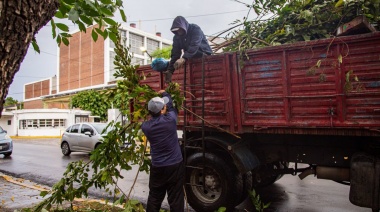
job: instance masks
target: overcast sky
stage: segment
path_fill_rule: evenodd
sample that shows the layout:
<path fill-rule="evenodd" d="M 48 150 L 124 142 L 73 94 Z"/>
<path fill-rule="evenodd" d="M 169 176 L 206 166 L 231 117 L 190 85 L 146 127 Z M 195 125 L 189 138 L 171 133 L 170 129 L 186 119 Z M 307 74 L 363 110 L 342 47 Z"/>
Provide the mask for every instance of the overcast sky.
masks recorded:
<path fill-rule="evenodd" d="M 221 31 L 231 27 L 231 23 L 246 16 L 248 12 L 248 8 L 242 4 L 231 0 L 162 0 L 158 1 L 146 0 L 124 0 L 124 8 L 127 18 L 127 24 L 136 23 L 138 28 L 150 33 L 161 32 L 163 37 L 172 40 L 173 34 L 169 31 L 174 18 L 179 15 L 183 16 L 191 23 L 198 24 L 202 29 L 206 35 L 216 35 Z M 24 84 L 45 79 L 53 76 L 57 74 L 57 54 L 58 48 L 56 43 L 51 34 L 51 27 L 49 22 L 44 28 L 40 30 L 36 37 L 38 43 L 40 47 L 41 54 L 37 53 L 30 47 L 20 69 L 16 74 L 12 84 L 8 93 L 8 97 L 12 97 L 20 101 L 23 101 L 24 92 L 23 89 Z M 241 0 L 241 2 L 252 3 L 251 0 Z M 75 26 L 70 23 L 70 30 L 74 30 Z M 249 16 L 252 17 L 252 11 Z"/>

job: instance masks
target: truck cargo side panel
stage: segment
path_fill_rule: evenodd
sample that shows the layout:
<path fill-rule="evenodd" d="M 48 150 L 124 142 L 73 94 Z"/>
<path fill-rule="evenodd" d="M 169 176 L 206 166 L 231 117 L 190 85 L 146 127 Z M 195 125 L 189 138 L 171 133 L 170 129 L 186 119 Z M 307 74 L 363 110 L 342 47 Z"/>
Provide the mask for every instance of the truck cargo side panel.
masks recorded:
<path fill-rule="evenodd" d="M 380 117 L 380 39 L 375 40 L 366 40 L 361 42 L 351 43 L 348 47 L 342 44 L 342 49 L 344 49 L 343 55 L 347 54 L 347 57 L 343 58 L 344 71 L 346 77 L 347 73 L 351 71 L 350 83 L 346 83 L 345 90 L 353 92 L 347 92 L 346 98 L 345 119 L 347 125 L 357 126 L 359 125 L 371 127 L 379 127 Z M 356 77 L 358 81 L 355 80 Z"/>
<path fill-rule="evenodd" d="M 245 62 L 244 66 L 241 71 L 240 82 L 242 94 L 241 98 L 242 110 L 242 125 L 253 125 L 251 126 L 259 125 L 263 127 L 270 126 L 286 126 L 284 102 L 285 101 L 283 93 L 284 87 L 282 77 L 283 73 L 282 66 L 283 60 L 281 51 L 280 51 L 263 54 L 249 54 L 249 60 Z"/>
<path fill-rule="evenodd" d="M 298 130 L 297 134 L 302 133 L 298 129 L 305 129 L 307 134 L 311 130 L 320 129 L 318 133 L 327 134 L 345 134 L 345 129 L 367 130 L 370 134 L 377 130 L 380 122 L 380 47 L 380 37 L 378 33 L 368 39 L 347 39 L 343 41 L 339 39 L 330 39 L 330 42 L 313 43 L 309 44 L 289 46 L 252 51 L 247 54 L 249 58 L 241 69 L 240 79 L 242 125 L 245 133 L 271 130 L 270 133 L 293 133 Z M 331 131 L 331 129 L 342 131 L 339 133 Z M 360 131 L 357 135 L 364 135 Z"/>

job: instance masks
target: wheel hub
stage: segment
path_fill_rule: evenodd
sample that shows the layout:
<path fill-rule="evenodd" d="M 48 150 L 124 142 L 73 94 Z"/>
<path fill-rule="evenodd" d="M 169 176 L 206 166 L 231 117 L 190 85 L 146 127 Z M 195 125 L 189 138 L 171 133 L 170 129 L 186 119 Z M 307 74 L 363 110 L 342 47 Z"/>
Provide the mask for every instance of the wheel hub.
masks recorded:
<path fill-rule="evenodd" d="M 205 178 L 205 187 L 206 185 L 209 189 L 214 190 L 215 190 L 218 185 L 217 186 L 217 181 L 213 175 L 206 175 Z"/>
<path fill-rule="evenodd" d="M 199 199 L 206 203 L 212 203 L 218 200 L 222 193 L 222 190 L 220 184 L 220 180 L 218 175 L 214 170 L 206 167 L 204 171 L 200 170 L 194 170 L 191 175 L 191 184 L 193 184 L 192 188 L 193 192 L 198 198 Z"/>

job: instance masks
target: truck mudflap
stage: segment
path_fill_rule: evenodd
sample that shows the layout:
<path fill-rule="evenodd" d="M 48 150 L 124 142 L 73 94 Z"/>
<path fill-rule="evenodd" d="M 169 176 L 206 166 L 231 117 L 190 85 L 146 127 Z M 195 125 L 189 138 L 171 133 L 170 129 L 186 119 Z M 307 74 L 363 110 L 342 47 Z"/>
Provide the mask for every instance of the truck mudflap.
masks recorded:
<path fill-rule="evenodd" d="M 233 159 L 236 166 L 240 173 L 246 173 L 252 170 L 258 166 L 260 165 L 259 159 L 257 157 L 254 153 L 252 153 L 247 145 L 247 143 L 240 141 L 233 141 L 228 139 L 224 139 L 220 137 L 208 137 L 204 138 L 209 142 L 211 142 L 227 151 Z"/>
<path fill-rule="evenodd" d="M 375 211 L 380 211 L 380 158 L 366 153 L 357 153 L 352 156 L 351 162 L 350 175 L 350 191 L 349 196 L 350 202 L 358 206 L 371 208 Z"/>

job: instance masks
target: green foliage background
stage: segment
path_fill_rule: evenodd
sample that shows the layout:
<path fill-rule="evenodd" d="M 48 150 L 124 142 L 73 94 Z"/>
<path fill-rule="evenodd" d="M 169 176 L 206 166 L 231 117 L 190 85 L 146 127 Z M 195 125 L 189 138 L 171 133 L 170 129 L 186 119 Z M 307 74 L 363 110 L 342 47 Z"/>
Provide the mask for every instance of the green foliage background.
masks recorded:
<path fill-rule="evenodd" d="M 255 20 L 248 20 L 244 17 L 243 20 L 237 20 L 232 24 L 236 27 L 240 27 L 243 29 L 235 29 L 230 31 L 226 37 L 227 41 L 224 45 L 226 51 L 243 51 L 254 48 L 271 45 L 277 45 L 287 43 L 292 43 L 298 41 L 305 41 L 331 37 L 336 35 L 336 30 L 339 26 L 352 20 L 356 17 L 362 15 L 366 17 L 379 31 L 380 27 L 380 0 L 290 0 L 254 0 L 251 5 L 247 5 L 256 16 Z"/>
<path fill-rule="evenodd" d="M 112 108 L 113 104 L 113 103 L 104 99 L 100 91 L 88 90 L 84 91 L 82 91 L 74 95 L 71 99 L 70 104 L 70 108 L 79 108 L 83 110 L 91 111 L 91 114 L 95 116 L 100 116 L 101 121 L 106 121 L 108 116 L 108 109 Z M 115 106 L 117 106 L 116 103 Z"/>
<path fill-rule="evenodd" d="M 172 46 L 169 46 L 161 49 L 157 49 L 152 53 L 151 54 L 152 57 L 159 58 L 170 59 L 171 55 Z"/>

